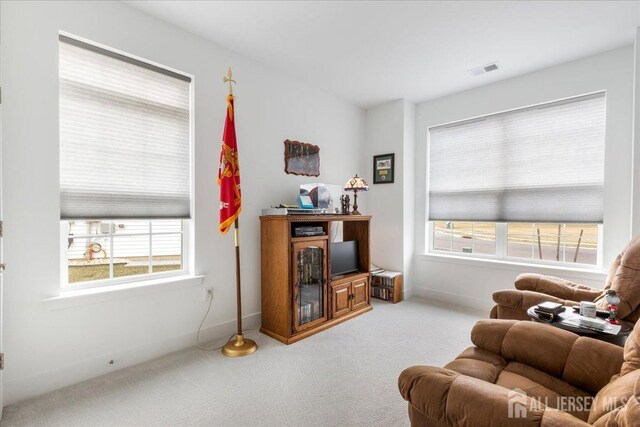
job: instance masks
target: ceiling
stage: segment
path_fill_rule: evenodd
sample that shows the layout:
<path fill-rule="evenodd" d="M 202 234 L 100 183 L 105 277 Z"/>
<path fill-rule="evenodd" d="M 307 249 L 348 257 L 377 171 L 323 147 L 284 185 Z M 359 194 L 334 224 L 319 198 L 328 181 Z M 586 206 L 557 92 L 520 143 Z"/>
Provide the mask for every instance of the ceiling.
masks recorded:
<path fill-rule="evenodd" d="M 381 1 L 126 1 L 132 6 L 225 47 L 364 108 L 395 99 L 403 98 L 417 102 L 439 97 L 625 45 L 633 43 L 636 27 L 640 25 L 640 1 L 431 1 L 427 2 Z M 474 77 L 467 70 L 497 61 L 500 67 L 498 71 Z"/>

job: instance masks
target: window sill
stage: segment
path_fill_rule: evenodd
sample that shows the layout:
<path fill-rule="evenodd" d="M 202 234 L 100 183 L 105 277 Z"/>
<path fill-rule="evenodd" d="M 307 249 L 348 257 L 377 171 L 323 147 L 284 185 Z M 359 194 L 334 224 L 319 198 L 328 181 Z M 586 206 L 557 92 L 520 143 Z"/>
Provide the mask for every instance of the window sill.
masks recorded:
<path fill-rule="evenodd" d="M 474 266 L 482 268 L 500 269 L 521 272 L 526 269 L 529 272 L 551 275 L 568 276 L 572 278 L 599 281 L 604 282 L 608 273 L 594 266 L 594 269 L 586 268 L 579 268 L 561 265 L 541 264 L 530 263 L 499 259 L 477 258 L 468 257 L 445 254 L 426 253 L 416 255 L 418 260 L 455 264 L 459 265 Z"/>
<path fill-rule="evenodd" d="M 201 284 L 205 276 L 182 275 L 178 276 L 166 277 L 143 281 L 99 287 L 81 289 L 75 290 L 71 289 L 67 290 L 61 290 L 59 295 L 55 297 L 44 299 L 43 302 L 47 308 L 52 310 L 63 309 L 71 307 L 96 303 L 112 300 L 143 295 L 160 291 L 166 291 L 187 288 L 197 286 Z"/>

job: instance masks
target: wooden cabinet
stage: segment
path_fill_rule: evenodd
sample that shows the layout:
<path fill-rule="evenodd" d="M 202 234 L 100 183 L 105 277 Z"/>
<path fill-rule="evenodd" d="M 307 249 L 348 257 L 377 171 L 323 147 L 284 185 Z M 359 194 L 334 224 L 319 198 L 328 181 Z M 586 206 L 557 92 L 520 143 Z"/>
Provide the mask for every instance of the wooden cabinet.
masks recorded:
<path fill-rule="evenodd" d="M 347 276 L 334 281 L 331 286 L 331 304 L 332 310 L 331 312 L 332 318 L 338 318 L 351 312 L 359 310 L 370 305 L 369 294 L 369 288 L 368 275 L 358 275 L 356 276 Z"/>
<path fill-rule="evenodd" d="M 335 215 L 289 215 L 285 216 L 261 216 L 261 332 L 288 344 L 292 343 L 370 310 L 369 271 L 370 260 L 369 245 L 369 216 Z M 342 221 L 343 241 L 357 241 L 358 271 L 339 276 L 331 277 L 331 243 L 328 236 L 334 236 L 338 223 Z M 322 228 L 324 234 L 320 236 L 295 237 L 295 227 L 310 225 Z"/>
<path fill-rule="evenodd" d="M 403 300 L 403 276 L 398 272 L 380 271 L 376 273 L 372 273 L 371 282 L 371 297 L 393 302 L 395 304 Z"/>

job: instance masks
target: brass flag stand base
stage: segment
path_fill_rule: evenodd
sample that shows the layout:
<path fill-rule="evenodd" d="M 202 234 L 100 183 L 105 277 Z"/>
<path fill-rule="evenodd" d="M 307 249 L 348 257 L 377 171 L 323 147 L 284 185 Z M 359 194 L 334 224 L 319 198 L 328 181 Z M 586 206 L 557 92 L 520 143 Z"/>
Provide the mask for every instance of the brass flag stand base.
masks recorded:
<path fill-rule="evenodd" d="M 239 357 L 249 355 L 257 350 L 257 344 L 253 340 L 249 339 L 244 339 L 243 335 L 237 335 L 236 340 L 228 342 L 222 349 L 223 355 L 230 357 Z"/>

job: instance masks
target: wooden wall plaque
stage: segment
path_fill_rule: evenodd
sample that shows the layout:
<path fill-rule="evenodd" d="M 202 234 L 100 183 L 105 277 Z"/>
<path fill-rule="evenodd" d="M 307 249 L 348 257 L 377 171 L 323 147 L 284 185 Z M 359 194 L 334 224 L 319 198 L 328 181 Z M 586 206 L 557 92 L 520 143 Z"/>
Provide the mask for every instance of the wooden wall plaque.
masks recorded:
<path fill-rule="evenodd" d="M 284 170 L 288 174 L 307 176 L 320 176 L 320 157 L 319 153 L 320 149 L 318 146 L 297 141 L 285 140 L 284 143 L 284 156 L 285 166 Z"/>

